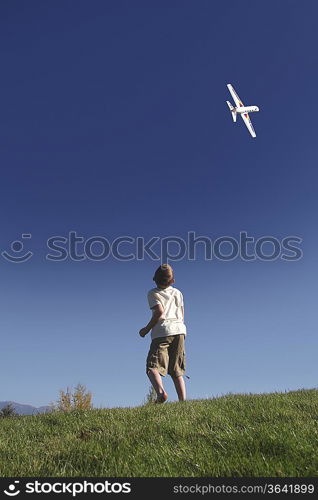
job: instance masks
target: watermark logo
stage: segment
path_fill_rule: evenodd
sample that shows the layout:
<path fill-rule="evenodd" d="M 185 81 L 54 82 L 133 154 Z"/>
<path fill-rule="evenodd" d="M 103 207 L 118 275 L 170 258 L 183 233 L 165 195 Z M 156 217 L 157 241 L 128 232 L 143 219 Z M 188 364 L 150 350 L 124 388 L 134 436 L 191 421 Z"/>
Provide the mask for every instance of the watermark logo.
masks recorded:
<path fill-rule="evenodd" d="M 68 260 L 77 262 L 86 261 L 100 262 L 111 258 L 120 261 L 142 261 L 148 259 L 165 263 L 174 262 L 183 260 L 194 261 L 204 260 L 209 261 L 215 260 L 228 262 L 238 259 L 246 262 L 258 260 L 263 261 L 274 261 L 278 259 L 285 261 L 296 261 L 302 258 L 303 254 L 301 247 L 303 239 L 298 236 L 286 236 L 280 239 L 271 235 L 256 238 L 250 235 L 245 231 L 241 231 L 237 237 L 229 236 L 222 236 L 214 239 L 207 235 L 198 235 L 193 231 L 189 231 L 184 238 L 173 235 L 164 237 L 154 236 L 147 238 L 140 236 L 133 237 L 128 235 L 121 235 L 112 240 L 102 235 L 97 235 L 86 238 L 72 230 L 66 235 L 57 235 L 49 237 L 45 243 L 46 261 L 59 262 Z M 33 252 L 24 250 L 24 246 L 21 240 L 11 242 L 11 252 L 5 251 L 1 252 L 2 257 L 8 261 L 14 263 L 26 262 L 33 256 Z M 31 239 L 32 235 L 28 233 L 23 233 L 20 239 Z"/>
<path fill-rule="evenodd" d="M 21 481 L 17 480 L 16 481 L 8 486 L 8 490 L 10 491 L 4 490 L 4 492 L 5 494 L 12 497 L 18 495 L 20 492 L 20 490 L 16 490 L 16 485 L 13 483 L 15 483 L 19 484 L 20 482 Z"/>
<path fill-rule="evenodd" d="M 18 255 L 23 251 L 24 246 L 23 242 L 19 240 L 18 240 L 11 242 L 11 250 L 14 254 L 9 253 L 6 251 L 1 252 L 1 255 L 7 260 L 14 263 L 20 263 L 25 262 L 30 259 L 33 255 L 34 254 L 30 251 L 27 252 L 22 255 Z M 29 239 L 33 236 L 29 233 L 25 233 L 21 235 L 22 239 Z"/>

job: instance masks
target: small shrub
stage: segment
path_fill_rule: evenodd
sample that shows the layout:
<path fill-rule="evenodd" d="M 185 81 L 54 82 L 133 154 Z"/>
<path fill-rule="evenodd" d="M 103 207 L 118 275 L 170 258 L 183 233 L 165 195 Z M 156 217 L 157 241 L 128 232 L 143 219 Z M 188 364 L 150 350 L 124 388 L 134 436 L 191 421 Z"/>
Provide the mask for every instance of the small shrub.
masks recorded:
<path fill-rule="evenodd" d="M 13 403 L 8 403 L 7 405 L 0 410 L 0 418 L 4 418 L 17 416 L 17 414 L 12 404 Z"/>

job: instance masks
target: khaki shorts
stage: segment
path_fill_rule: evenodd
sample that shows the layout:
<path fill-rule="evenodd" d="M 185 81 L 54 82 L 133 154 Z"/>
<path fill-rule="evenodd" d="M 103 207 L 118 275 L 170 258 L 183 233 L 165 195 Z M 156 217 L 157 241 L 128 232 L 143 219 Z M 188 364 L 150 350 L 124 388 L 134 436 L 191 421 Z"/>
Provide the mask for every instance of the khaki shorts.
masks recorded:
<path fill-rule="evenodd" d="M 185 353 L 184 344 L 185 334 L 174 335 L 165 337 L 153 338 L 147 358 L 146 367 L 147 374 L 150 367 L 159 370 L 160 375 L 164 376 L 168 374 L 173 377 L 178 377 L 183 375 L 185 371 Z"/>

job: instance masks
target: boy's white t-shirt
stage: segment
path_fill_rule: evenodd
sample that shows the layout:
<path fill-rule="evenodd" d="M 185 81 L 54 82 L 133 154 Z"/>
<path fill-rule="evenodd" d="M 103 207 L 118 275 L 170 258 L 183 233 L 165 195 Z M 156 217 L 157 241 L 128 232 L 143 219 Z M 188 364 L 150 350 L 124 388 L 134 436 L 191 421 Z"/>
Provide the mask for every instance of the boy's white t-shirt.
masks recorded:
<path fill-rule="evenodd" d="M 186 327 L 183 321 L 182 307 L 184 306 L 183 297 L 182 293 L 176 288 L 170 286 L 164 289 L 156 288 L 151 289 L 148 293 L 148 299 L 149 307 L 151 308 L 158 304 L 162 306 L 164 311 L 163 316 L 151 330 L 151 338 L 165 337 L 166 336 L 182 334 L 186 335 Z"/>

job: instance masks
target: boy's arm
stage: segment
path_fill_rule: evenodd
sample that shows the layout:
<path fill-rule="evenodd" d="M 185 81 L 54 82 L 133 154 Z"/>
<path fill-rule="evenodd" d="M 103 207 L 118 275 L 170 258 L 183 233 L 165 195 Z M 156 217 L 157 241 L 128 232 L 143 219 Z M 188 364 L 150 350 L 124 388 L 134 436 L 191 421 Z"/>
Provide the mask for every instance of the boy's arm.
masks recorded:
<path fill-rule="evenodd" d="M 153 312 L 152 317 L 148 324 L 143 328 L 139 331 L 139 335 L 142 337 L 149 333 L 149 332 L 157 323 L 161 317 L 164 311 L 162 305 L 158 304 L 151 308 Z"/>

